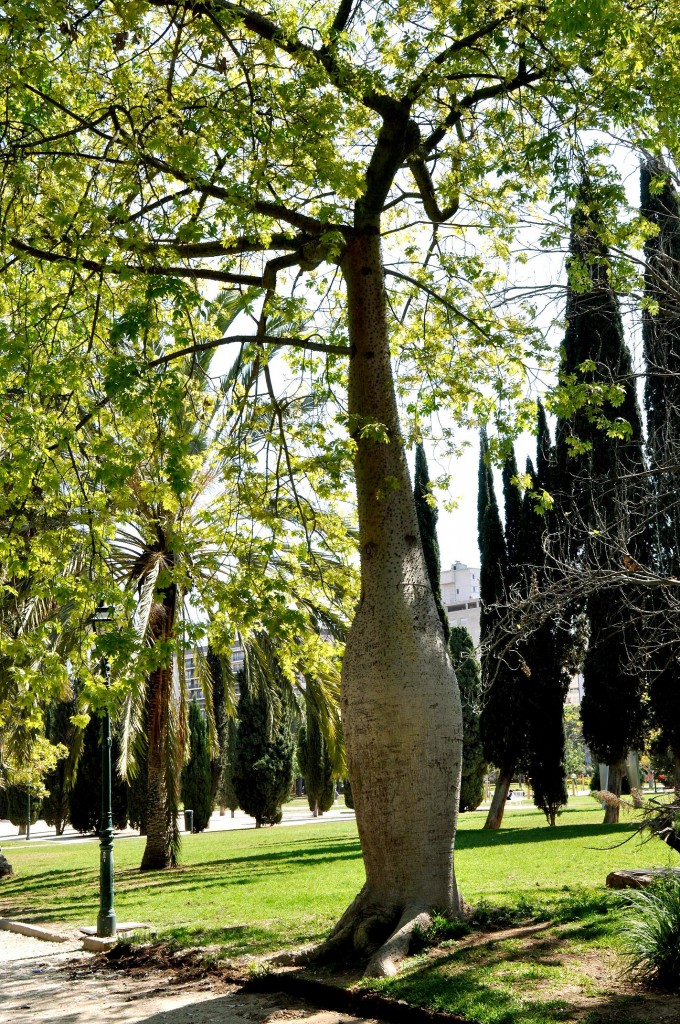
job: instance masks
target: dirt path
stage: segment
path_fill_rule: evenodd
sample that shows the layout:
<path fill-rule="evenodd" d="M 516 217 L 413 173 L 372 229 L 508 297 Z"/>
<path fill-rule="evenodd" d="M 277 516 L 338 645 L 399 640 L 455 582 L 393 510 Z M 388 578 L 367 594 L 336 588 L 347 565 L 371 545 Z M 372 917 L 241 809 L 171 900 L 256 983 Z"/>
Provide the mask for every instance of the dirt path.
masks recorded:
<path fill-rule="evenodd" d="M 120 973 L 84 970 L 86 963 L 92 961 L 91 954 L 80 952 L 78 943 L 51 943 L 0 930 L 0 1024 L 91 1024 L 99 1020 L 115 1020 L 117 1024 L 272 1024 L 277 1020 L 289 1024 L 358 1024 L 357 1019 L 331 1012 L 320 1012 L 293 998 L 279 995 L 242 993 L 235 985 L 209 980 L 185 983 L 168 976 L 168 972 Z"/>

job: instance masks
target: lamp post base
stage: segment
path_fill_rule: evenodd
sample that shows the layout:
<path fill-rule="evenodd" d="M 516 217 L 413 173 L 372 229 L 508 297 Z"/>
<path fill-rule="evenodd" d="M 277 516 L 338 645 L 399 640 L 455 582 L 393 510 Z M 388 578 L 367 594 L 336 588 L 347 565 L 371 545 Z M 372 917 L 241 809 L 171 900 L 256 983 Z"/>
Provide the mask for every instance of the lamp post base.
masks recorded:
<path fill-rule="evenodd" d="M 111 938 L 116 936 L 117 932 L 117 926 L 115 914 L 113 911 L 103 914 L 99 914 L 97 918 L 97 924 L 96 935 L 100 938 Z"/>

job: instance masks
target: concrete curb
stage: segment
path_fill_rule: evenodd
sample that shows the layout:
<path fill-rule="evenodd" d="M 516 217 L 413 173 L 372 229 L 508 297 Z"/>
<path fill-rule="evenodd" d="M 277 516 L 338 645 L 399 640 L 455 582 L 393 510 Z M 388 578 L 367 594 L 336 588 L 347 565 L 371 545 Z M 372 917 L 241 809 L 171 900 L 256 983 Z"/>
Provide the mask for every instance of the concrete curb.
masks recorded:
<path fill-rule="evenodd" d="M 116 945 L 118 941 L 118 937 L 105 938 L 101 938 L 94 936 L 87 936 L 82 939 L 82 947 L 85 951 L 94 952 L 104 952 Z"/>
<path fill-rule="evenodd" d="M 5 930 L 21 934 L 41 940 L 55 942 L 67 942 L 78 941 L 75 937 L 52 932 L 47 929 L 37 926 L 14 921 L 8 919 L 0 918 L 0 930 Z"/>
<path fill-rule="evenodd" d="M 475 1024 L 472 1020 L 457 1014 L 427 1009 L 409 1004 L 404 1001 L 384 997 L 376 993 L 345 989 L 335 985 L 306 977 L 295 971 L 285 972 L 270 972 L 258 977 L 247 979 L 241 989 L 246 992 L 280 992 L 305 999 L 319 1008 L 384 1022 L 388 1024 Z"/>

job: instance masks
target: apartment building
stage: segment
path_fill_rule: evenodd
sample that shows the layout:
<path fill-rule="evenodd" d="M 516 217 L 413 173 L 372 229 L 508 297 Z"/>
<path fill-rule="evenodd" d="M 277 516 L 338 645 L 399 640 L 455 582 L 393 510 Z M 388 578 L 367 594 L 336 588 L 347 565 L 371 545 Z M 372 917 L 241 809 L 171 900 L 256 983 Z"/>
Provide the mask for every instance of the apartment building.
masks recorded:
<path fill-rule="evenodd" d="M 184 654 L 185 676 L 189 701 L 195 698 L 200 708 L 204 710 L 205 703 L 204 696 L 199 683 L 199 673 L 196 663 L 196 651 L 187 649 Z M 231 666 L 234 675 L 244 667 L 244 652 L 240 643 L 236 643 L 232 645 Z M 207 644 L 199 648 L 199 656 L 204 658 L 207 654 Z"/>
<path fill-rule="evenodd" d="M 441 573 L 440 581 L 442 600 L 450 624 L 466 626 L 472 636 L 476 648 L 480 645 L 480 568 L 471 567 L 457 560 L 450 568 Z"/>

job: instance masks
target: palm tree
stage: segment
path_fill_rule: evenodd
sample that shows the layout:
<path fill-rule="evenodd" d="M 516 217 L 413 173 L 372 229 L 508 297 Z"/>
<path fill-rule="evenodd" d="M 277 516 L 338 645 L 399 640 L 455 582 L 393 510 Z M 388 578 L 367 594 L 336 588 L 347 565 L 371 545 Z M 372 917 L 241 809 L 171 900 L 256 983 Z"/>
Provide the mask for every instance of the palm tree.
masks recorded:
<path fill-rule="evenodd" d="M 137 595 L 135 623 L 140 643 L 137 664 L 123 708 L 121 771 L 129 776 L 144 753 L 148 759 L 147 836 L 141 870 L 162 869 L 177 863 L 180 841 L 177 823 L 180 772 L 187 754 L 187 690 L 184 675 L 184 651 L 202 634 L 201 619 L 216 618 L 212 629 L 225 649 L 226 635 L 240 629 L 251 663 L 259 660 L 258 630 L 268 629 L 280 634 L 284 673 L 292 690 L 298 685 L 301 657 L 314 650 L 317 697 L 325 732 L 339 762 L 339 675 L 333 647 L 313 642 L 317 631 L 340 638 L 345 623 L 342 607 L 352 590 L 351 575 L 343 565 L 343 557 L 314 541 L 309 524 L 323 537 L 324 515 L 292 485 L 290 493 L 281 474 L 272 473 L 265 454 L 274 444 L 273 422 L 280 428 L 284 411 L 292 417 L 292 405 L 272 411 L 272 403 L 252 402 L 247 412 L 245 401 L 260 371 L 258 357 L 243 351 L 216 388 L 209 373 L 213 351 L 193 352 L 173 370 L 182 397 L 157 418 L 156 435 L 129 481 L 124 527 L 119 528 L 111 548 L 111 566 L 117 583 Z M 217 753 L 210 673 L 199 646 L 195 647 L 195 662 L 204 693 L 211 753 Z M 335 538 L 345 529 L 330 515 Z M 225 317 L 239 309 L 225 301 Z M 227 693 L 233 714 L 235 696 Z"/>

